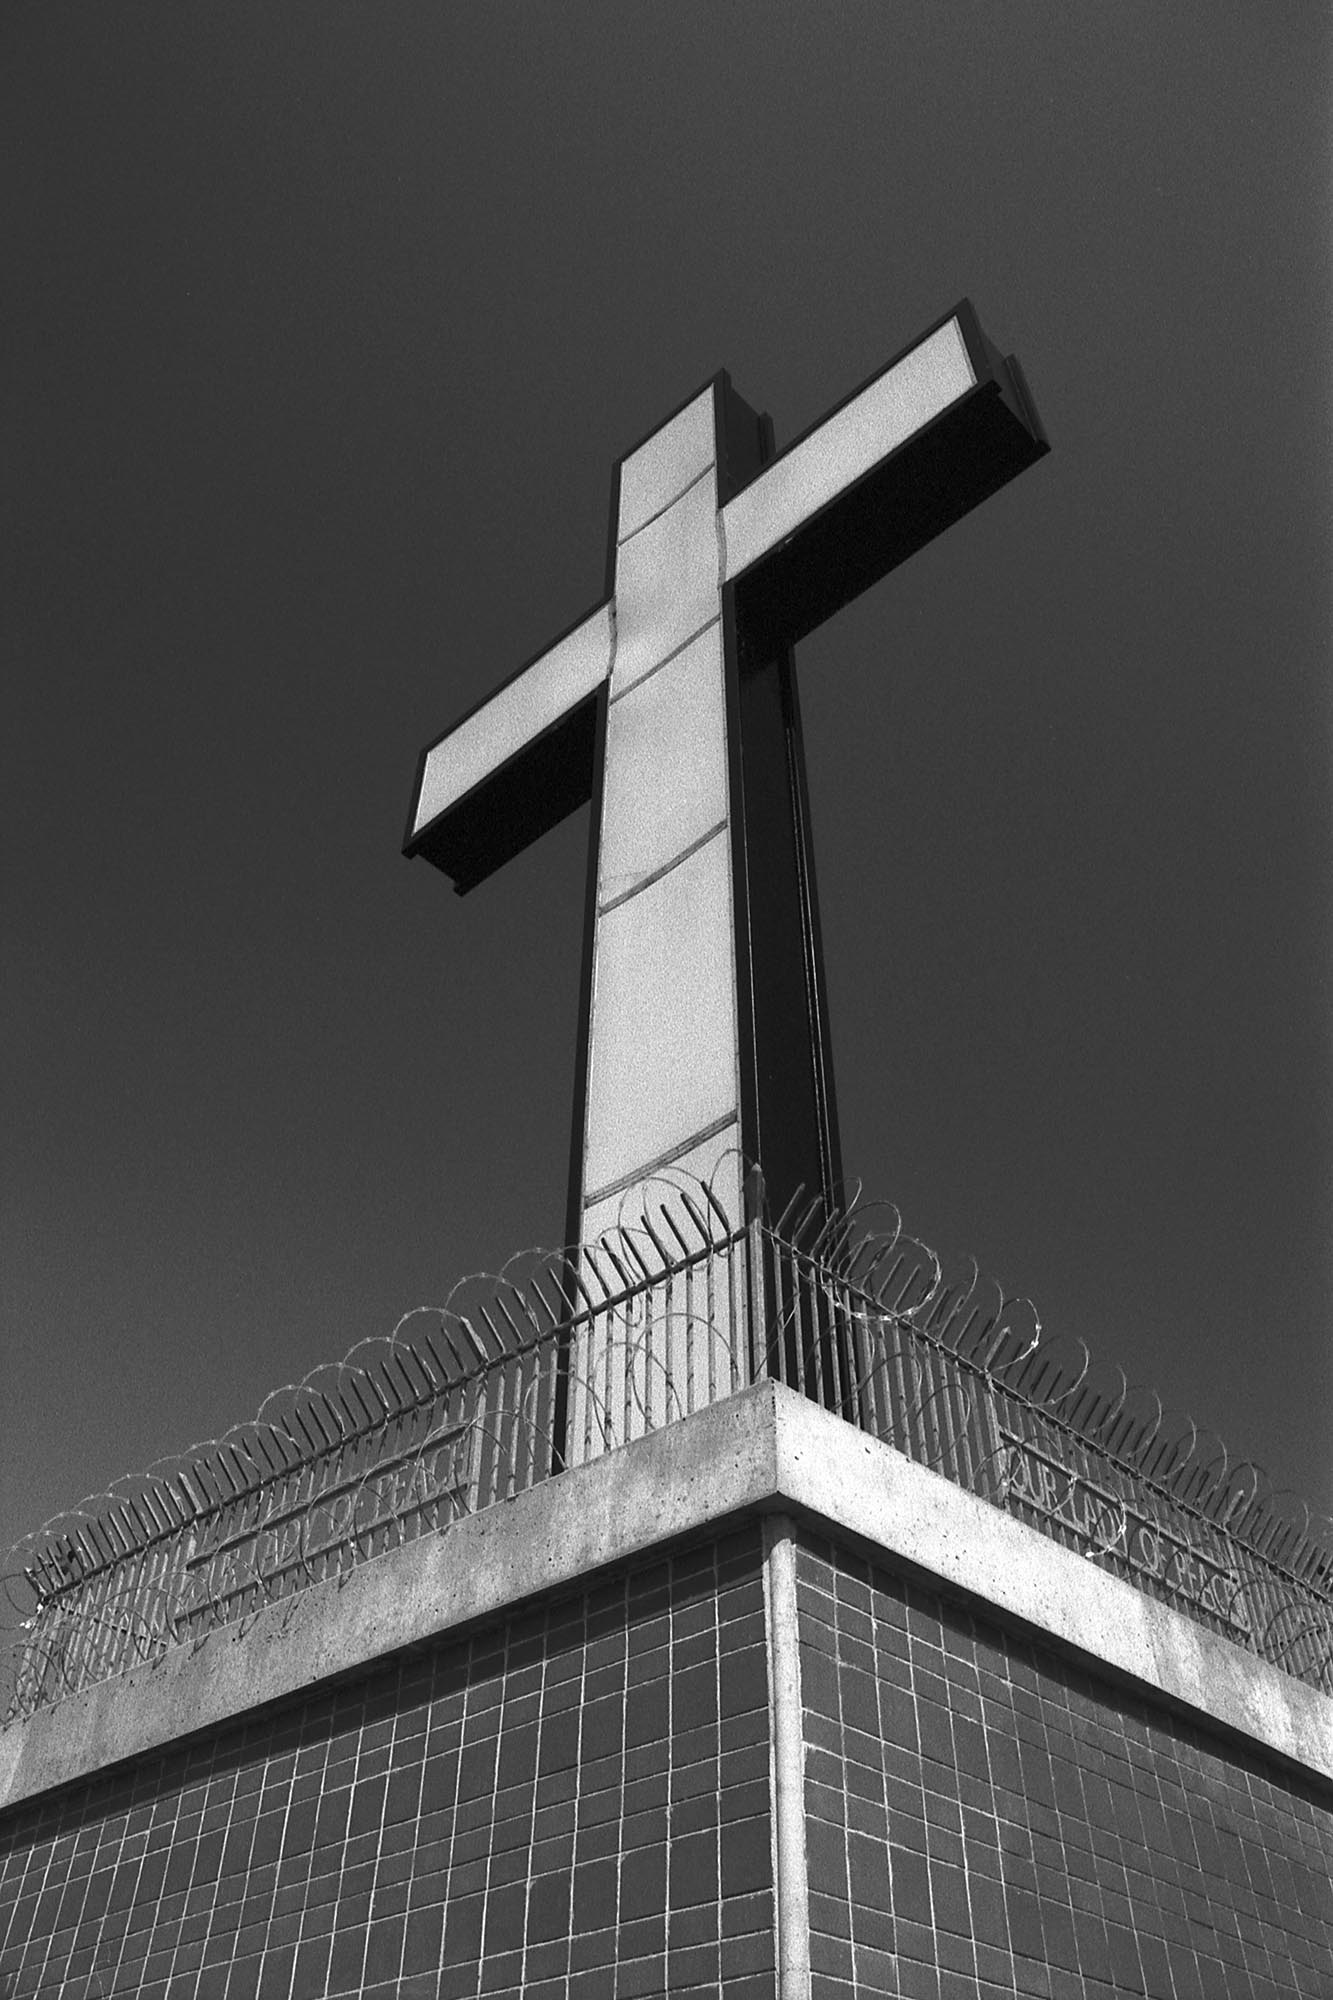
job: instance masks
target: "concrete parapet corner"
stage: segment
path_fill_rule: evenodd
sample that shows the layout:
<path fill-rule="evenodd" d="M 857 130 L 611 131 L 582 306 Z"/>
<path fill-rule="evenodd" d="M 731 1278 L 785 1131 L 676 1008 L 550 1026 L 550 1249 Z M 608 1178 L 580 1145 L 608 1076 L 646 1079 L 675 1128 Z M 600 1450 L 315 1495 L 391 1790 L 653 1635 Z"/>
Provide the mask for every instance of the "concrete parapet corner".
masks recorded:
<path fill-rule="evenodd" d="M 261 1610 L 147 1666 L 91 1687 L 0 1731 L 0 1807 L 13 1804 L 357 1673 L 388 1656 L 498 1617 L 526 1601 L 560 1592 L 659 1547 L 687 1541 L 732 1520 L 777 1509 L 867 1550 L 887 1568 L 905 1570 L 1050 1639 L 1100 1669 L 1325 1779 L 1333 1779 L 1333 1700 L 786 1388 L 766 1381 L 452 1525 Z"/>

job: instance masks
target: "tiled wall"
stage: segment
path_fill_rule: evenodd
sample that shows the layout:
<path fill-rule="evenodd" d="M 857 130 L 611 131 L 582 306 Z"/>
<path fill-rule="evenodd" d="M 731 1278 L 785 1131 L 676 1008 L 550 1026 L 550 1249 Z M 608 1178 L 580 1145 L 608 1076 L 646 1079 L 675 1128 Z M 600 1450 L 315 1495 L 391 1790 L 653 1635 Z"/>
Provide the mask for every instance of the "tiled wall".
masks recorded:
<path fill-rule="evenodd" d="M 754 1527 L 717 1544 L 639 1569 L 577 1599 L 397 1664 L 334 1694 L 0 1818 L 0 2000 L 135 1995 L 140 2000 L 318 2000 L 348 1994 L 409 1999 L 627 2000 L 722 1983 L 730 2000 L 772 2000 L 773 1974 L 766 1662 L 759 1531 Z"/>
<path fill-rule="evenodd" d="M 401 1661 L 356 1684 L 0 1818 L 0 1999 L 313 2000 L 357 1994 L 376 2000 L 650 2000 L 665 1993 L 771 2000 L 774 1993 L 766 1659 L 759 1531 L 755 1528 L 630 1573 L 571 1600 Z M 1333 1995 L 1333 1803 L 1328 1793 L 1117 1690 L 825 1542 L 807 1539 L 798 1552 L 814 2000 L 994 2000 L 1018 1994 L 1049 2000 L 1321 2000 Z"/>
<path fill-rule="evenodd" d="M 894 1994 L 917 2000 L 995 2000 L 1018 1993 L 1053 2000 L 1279 2000 L 1329 2000 L 1333 1989 L 1333 1800 L 1329 1794 L 1006 1635 L 930 1594 L 812 1539 L 798 1553 L 815 2000 Z"/>

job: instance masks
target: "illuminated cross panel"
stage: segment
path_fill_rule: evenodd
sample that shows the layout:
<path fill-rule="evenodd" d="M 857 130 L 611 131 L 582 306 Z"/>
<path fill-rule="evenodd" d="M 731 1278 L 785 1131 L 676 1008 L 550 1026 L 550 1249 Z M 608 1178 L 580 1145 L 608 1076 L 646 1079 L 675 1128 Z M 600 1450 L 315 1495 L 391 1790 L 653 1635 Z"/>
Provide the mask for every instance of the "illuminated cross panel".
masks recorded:
<path fill-rule="evenodd" d="M 595 801 L 584 980 L 586 1024 L 579 1054 L 568 1217 L 569 1242 L 592 1243 L 636 1208 L 637 1193 L 655 1175 L 684 1173 L 711 1183 L 729 1219 L 742 1221 L 741 1161 L 760 1159 L 780 1203 L 799 1182 L 830 1199 L 840 1172 L 791 645 L 1047 450 L 1017 364 L 998 355 L 965 302 L 777 458 L 769 428 L 720 374 L 619 463 L 606 600 L 423 752 L 406 847 L 446 871 L 462 894 L 589 797 Z"/>

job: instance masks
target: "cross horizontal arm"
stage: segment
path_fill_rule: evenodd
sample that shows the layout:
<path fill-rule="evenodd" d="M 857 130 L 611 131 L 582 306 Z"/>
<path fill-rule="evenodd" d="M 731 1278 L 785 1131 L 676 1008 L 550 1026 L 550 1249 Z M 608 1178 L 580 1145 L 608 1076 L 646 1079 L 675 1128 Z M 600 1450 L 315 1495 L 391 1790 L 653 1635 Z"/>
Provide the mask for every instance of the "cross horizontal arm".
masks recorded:
<path fill-rule="evenodd" d="M 404 848 L 443 869 L 463 894 L 590 797 L 593 783 L 597 695 L 616 668 L 626 693 L 637 656 L 658 661 L 717 617 L 717 584 L 733 586 L 742 654 L 752 662 L 774 657 L 1045 453 L 1047 446 L 1018 369 L 987 341 L 967 301 L 713 511 L 729 483 L 718 474 L 705 494 L 700 482 L 729 443 L 732 479 L 747 477 L 759 455 L 739 447 L 758 422 L 734 396 L 725 422 L 712 385 L 621 463 L 615 593 L 424 751 Z M 699 541 L 688 562 L 681 536 Z"/>
<path fill-rule="evenodd" d="M 423 855 L 452 877 L 458 894 L 466 892 L 591 796 L 594 739 L 594 698 L 610 672 L 613 641 L 612 608 L 605 602 L 460 720 L 423 753 L 404 852 Z"/>
<path fill-rule="evenodd" d="M 1048 450 L 1016 362 L 1003 358 L 982 333 L 971 305 L 968 301 L 776 459 L 722 508 L 725 579 L 738 585 L 754 640 L 793 643 Z"/>

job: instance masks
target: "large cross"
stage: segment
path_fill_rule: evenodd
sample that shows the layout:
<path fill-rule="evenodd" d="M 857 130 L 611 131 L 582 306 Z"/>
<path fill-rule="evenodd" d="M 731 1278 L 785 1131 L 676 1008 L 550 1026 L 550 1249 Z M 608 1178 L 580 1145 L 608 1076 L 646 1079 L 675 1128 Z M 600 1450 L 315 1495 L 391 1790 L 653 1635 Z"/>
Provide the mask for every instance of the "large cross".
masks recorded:
<path fill-rule="evenodd" d="M 719 373 L 618 464 L 605 599 L 422 753 L 406 845 L 469 890 L 590 796 L 593 810 L 566 1242 L 594 1244 L 655 1176 L 683 1173 L 709 1183 L 727 1216 L 742 1220 L 744 1162 L 761 1162 L 774 1214 L 797 1188 L 834 1200 L 840 1168 L 792 644 L 1048 449 L 1016 361 L 996 352 L 966 301 L 781 454 L 773 456 L 771 428 Z"/>

